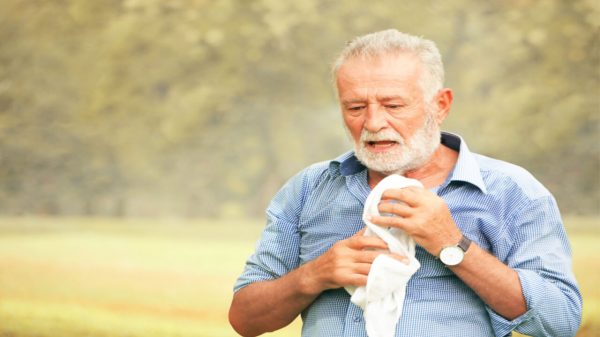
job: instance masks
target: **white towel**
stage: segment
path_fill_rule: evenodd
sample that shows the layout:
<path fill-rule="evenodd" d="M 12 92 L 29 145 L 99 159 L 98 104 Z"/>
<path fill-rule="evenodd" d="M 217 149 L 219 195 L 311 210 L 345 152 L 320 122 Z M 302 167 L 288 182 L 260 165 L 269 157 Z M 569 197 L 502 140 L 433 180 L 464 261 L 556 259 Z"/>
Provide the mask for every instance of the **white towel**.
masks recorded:
<path fill-rule="evenodd" d="M 384 228 L 370 222 L 369 217 L 373 215 L 379 215 L 378 206 L 384 191 L 388 189 L 404 188 L 411 186 L 423 187 L 419 181 L 403 177 L 399 175 L 390 175 L 383 179 L 372 191 L 366 199 L 362 218 L 367 227 L 364 236 L 378 236 L 388 244 L 389 251 L 393 253 L 406 256 L 409 260 L 409 265 L 383 254 L 375 259 L 370 270 L 366 286 L 345 288 L 352 295 L 351 301 L 363 309 L 368 337 L 394 337 L 397 323 L 402 314 L 403 305 L 406 292 L 406 286 L 410 278 L 420 267 L 420 263 L 415 257 L 415 241 L 403 231 L 395 228 Z"/>

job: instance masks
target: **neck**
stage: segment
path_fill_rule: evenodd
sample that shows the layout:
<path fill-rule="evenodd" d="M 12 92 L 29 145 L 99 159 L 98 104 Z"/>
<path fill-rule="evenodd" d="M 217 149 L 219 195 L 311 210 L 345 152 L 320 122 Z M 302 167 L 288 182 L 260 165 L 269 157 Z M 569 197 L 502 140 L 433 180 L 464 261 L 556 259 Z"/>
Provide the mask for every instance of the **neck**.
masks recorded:
<path fill-rule="evenodd" d="M 439 185 L 444 182 L 454 166 L 458 158 L 458 153 L 455 151 L 441 144 L 424 165 L 416 169 L 402 173 L 403 176 L 418 180 L 423 184 L 425 188 L 431 188 Z M 368 180 L 369 184 L 372 188 L 388 175 L 390 175 L 375 171 L 368 169 Z"/>

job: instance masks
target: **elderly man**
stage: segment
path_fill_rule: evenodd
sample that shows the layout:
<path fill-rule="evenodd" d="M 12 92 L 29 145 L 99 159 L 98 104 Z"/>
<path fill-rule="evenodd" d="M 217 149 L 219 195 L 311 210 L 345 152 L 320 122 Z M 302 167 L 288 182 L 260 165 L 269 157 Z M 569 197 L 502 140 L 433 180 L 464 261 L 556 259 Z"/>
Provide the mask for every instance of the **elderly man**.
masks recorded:
<path fill-rule="evenodd" d="M 456 135 L 440 131 L 440 126 L 449 113 L 453 97 L 451 90 L 443 87 L 444 72 L 440 54 L 433 42 L 393 30 L 387 30 L 356 38 L 342 52 L 333 69 L 344 123 L 354 142 L 355 149 L 331 161 L 310 166 L 288 181 L 273 199 L 267 211 L 268 223 L 255 252 L 248 260 L 244 272 L 237 282 L 230 310 L 230 323 L 243 336 L 254 336 L 284 327 L 301 314 L 303 319 L 302 336 L 367 336 L 362 309 L 350 302 L 350 296 L 344 287 L 365 285 L 374 259 L 388 247 L 379 237 L 363 236 L 361 216 L 367 194 L 385 177 L 393 173 L 419 180 L 425 188 L 388 189 L 384 194 L 384 199 L 397 201 L 381 203 L 378 211 L 396 216 L 374 216 L 370 221 L 381 226 L 401 229 L 417 241 L 416 257 L 422 266 L 408 282 L 402 315 L 396 326 L 395 336 L 509 336 L 513 330 L 534 336 L 574 336 L 580 323 L 582 299 L 572 272 L 570 249 L 557 206 L 551 194 L 525 170 L 514 165 L 470 152 L 464 140 Z M 405 256 L 393 256 L 401 261 Z"/>

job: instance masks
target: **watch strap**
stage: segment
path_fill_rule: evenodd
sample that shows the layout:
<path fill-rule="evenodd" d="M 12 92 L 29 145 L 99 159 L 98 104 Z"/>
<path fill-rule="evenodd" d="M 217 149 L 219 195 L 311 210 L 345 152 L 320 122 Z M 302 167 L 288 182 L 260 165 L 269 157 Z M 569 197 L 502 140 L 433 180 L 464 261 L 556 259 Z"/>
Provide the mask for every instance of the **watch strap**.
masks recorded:
<path fill-rule="evenodd" d="M 467 251 L 470 246 L 472 242 L 471 240 L 466 237 L 463 234 L 458 244 L 456 245 L 459 247 L 465 252 Z"/>

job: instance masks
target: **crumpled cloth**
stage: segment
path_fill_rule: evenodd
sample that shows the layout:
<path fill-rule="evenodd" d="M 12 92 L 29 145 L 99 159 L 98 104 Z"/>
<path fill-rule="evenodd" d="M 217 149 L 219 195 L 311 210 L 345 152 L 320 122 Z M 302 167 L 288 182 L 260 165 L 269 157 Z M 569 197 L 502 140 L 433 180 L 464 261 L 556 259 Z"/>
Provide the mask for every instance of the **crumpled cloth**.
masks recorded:
<path fill-rule="evenodd" d="M 384 190 L 402 188 L 412 186 L 423 187 L 419 181 L 394 174 L 386 177 L 371 191 L 365 203 L 362 218 L 367 227 L 364 236 L 378 236 L 388 244 L 389 251 L 393 253 L 406 256 L 410 261 L 408 265 L 384 254 L 379 255 L 374 261 L 369 272 L 366 286 L 356 287 L 349 286 L 345 289 L 352 295 L 351 301 L 363 309 L 368 337 L 394 337 L 396 325 L 402 314 L 407 282 L 420 267 L 420 263 L 415 257 L 415 241 L 402 230 L 394 228 L 385 228 L 374 224 L 369 221 L 370 216 L 379 215 L 378 207 Z"/>

